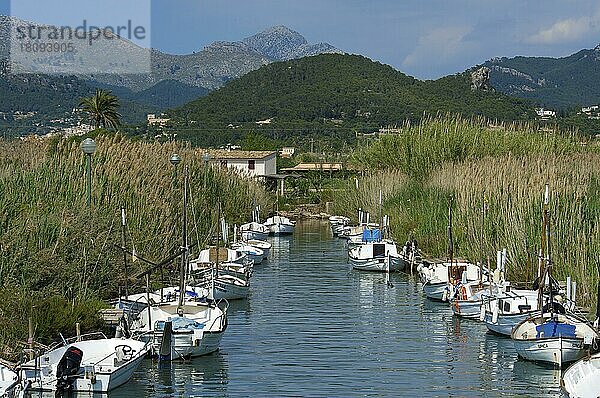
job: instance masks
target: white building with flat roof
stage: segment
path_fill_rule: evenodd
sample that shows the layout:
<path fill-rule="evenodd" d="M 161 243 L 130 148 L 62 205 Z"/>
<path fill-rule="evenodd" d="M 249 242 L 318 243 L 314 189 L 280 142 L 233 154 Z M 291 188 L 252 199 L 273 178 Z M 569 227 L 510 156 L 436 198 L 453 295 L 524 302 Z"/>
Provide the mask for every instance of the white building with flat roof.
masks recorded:
<path fill-rule="evenodd" d="M 273 151 L 253 151 L 231 150 L 206 150 L 204 152 L 209 154 L 211 164 L 238 170 L 242 174 L 254 177 L 263 177 L 277 174 L 277 153 Z"/>

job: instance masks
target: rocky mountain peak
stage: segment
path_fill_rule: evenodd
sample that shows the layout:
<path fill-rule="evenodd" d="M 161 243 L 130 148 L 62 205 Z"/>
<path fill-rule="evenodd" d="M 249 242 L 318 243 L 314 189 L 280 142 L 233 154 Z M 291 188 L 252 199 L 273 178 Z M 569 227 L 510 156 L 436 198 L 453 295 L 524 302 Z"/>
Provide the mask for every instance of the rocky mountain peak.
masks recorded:
<path fill-rule="evenodd" d="M 312 45 L 299 33 L 283 25 L 277 25 L 263 31 L 247 38 L 241 42 L 263 55 L 278 61 L 288 60 L 301 57 L 323 53 L 341 53 L 341 51 L 326 43 L 321 43 Z"/>

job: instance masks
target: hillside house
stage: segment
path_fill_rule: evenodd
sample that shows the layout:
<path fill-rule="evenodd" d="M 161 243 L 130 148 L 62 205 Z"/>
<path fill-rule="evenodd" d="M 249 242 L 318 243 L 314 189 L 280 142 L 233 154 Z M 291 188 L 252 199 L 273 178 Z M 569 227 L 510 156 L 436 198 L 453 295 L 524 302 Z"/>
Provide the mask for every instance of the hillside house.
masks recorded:
<path fill-rule="evenodd" d="M 164 118 L 164 115 L 157 116 L 156 114 L 148 114 L 147 117 L 147 121 L 149 126 L 157 126 L 162 127 L 166 126 L 170 119 L 166 118 Z"/>
<path fill-rule="evenodd" d="M 550 120 L 550 119 L 555 117 L 556 116 L 556 112 L 551 110 L 548 110 L 543 108 L 539 108 L 535 110 L 537 115 L 539 116 L 541 120 Z"/>

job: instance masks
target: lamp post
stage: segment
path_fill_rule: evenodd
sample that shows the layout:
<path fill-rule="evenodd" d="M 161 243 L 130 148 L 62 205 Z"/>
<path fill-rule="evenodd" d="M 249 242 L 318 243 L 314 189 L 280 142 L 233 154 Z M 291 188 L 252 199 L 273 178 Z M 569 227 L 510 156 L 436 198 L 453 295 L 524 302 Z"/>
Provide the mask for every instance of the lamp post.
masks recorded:
<path fill-rule="evenodd" d="M 175 189 L 177 178 L 177 169 L 178 163 L 179 165 L 181 161 L 181 157 L 177 154 L 173 154 L 170 159 L 171 164 L 174 166 L 174 173 L 173 186 Z"/>
<path fill-rule="evenodd" d="M 209 154 L 210 153 L 204 153 L 203 156 L 204 168 L 205 166 L 204 175 L 204 186 L 205 190 L 207 186 L 207 182 L 208 166 L 209 162 L 211 158 Z"/>
<path fill-rule="evenodd" d="M 86 161 L 87 183 L 87 203 L 88 207 L 91 207 L 91 157 L 96 152 L 97 146 L 94 140 L 90 138 L 86 138 L 81 144 L 81 148 L 83 152 L 86 156 Z"/>

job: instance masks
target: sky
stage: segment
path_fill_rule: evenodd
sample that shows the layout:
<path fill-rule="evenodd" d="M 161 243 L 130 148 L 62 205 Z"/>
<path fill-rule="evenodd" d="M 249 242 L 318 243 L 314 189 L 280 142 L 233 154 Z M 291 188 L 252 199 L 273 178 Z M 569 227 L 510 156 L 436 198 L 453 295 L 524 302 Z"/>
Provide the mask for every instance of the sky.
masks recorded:
<path fill-rule="evenodd" d="M 305 36 L 310 43 L 327 42 L 346 52 L 359 54 L 390 65 L 403 72 L 421 79 L 430 79 L 461 72 L 490 58 L 500 56 L 566 56 L 585 48 L 592 48 L 600 43 L 600 0 L 554 0 L 538 1 L 516 0 L 223 0 L 109 0 L 99 2 L 67 0 L 14 0 L 12 9 L 9 0 L 0 0 L 0 14 L 15 13 L 25 14 L 16 16 L 50 24 L 78 23 L 82 15 L 109 25 L 118 16 L 127 15 L 139 20 L 152 19 L 146 23 L 150 25 L 152 47 L 168 53 L 184 54 L 199 50 L 215 41 L 237 41 L 274 25 L 285 25 Z M 145 14 L 146 7 L 151 10 L 151 18 Z"/>

